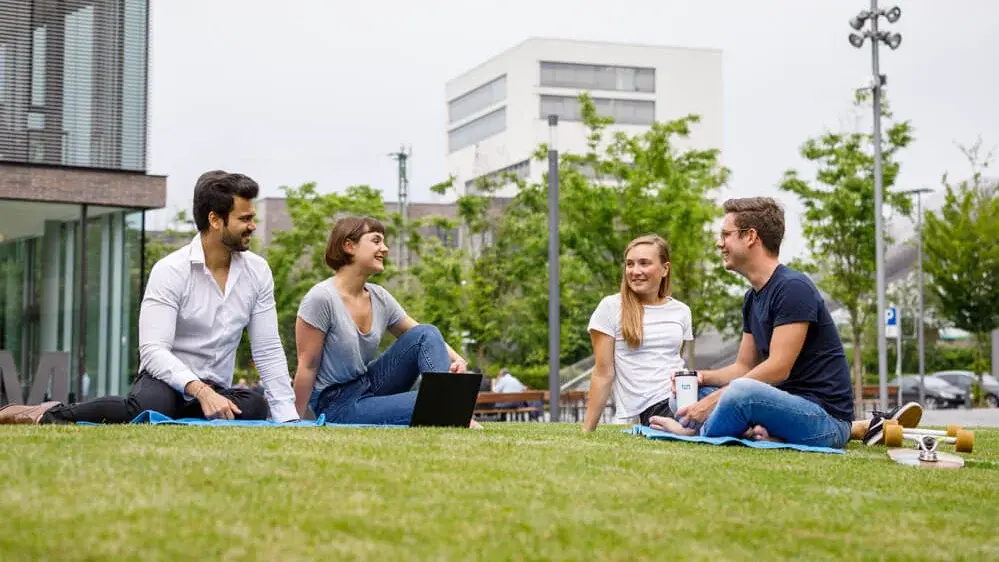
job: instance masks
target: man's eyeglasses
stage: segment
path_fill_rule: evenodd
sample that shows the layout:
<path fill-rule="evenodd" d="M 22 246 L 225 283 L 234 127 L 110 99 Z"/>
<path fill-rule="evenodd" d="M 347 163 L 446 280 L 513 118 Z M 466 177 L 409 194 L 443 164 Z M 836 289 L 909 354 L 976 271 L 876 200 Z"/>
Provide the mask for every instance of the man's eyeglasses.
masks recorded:
<path fill-rule="evenodd" d="M 719 241 L 723 241 L 730 235 L 737 232 L 744 232 L 749 230 L 749 228 L 740 228 L 742 229 L 725 230 L 721 230 L 719 234 Z"/>

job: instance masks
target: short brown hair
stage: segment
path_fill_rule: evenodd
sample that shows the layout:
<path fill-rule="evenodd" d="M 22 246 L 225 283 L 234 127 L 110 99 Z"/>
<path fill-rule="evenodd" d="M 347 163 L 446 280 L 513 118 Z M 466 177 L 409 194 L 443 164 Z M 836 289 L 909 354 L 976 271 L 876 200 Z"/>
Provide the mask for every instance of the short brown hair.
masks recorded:
<path fill-rule="evenodd" d="M 371 217 L 346 217 L 337 221 L 334 225 L 329 236 L 325 256 L 325 261 L 328 266 L 335 271 L 351 262 L 353 257 L 344 250 L 344 243 L 349 240 L 357 244 L 363 235 L 373 231 L 385 235 L 385 229 L 381 222 Z"/>
<path fill-rule="evenodd" d="M 773 256 L 778 255 L 785 231 L 784 210 L 773 197 L 752 197 L 750 198 L 739 198 L 726 200 L 723 205 L 724 213 L 733 213 L 736 227 L 741 230 L 755 229 L 763 245 Z"/>

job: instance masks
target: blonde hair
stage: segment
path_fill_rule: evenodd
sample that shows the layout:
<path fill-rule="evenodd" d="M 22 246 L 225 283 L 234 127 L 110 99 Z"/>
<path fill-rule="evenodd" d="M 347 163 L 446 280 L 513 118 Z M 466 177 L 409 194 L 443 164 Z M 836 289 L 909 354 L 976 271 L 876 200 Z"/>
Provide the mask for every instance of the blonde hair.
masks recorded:
<path fill-rule="evenodd" d="M 627 266 L 625 262 L 623 269 L 620 293 L 621 293 L 621 325 L 623 337 L 630 348 L 635 349 L 642 343 L 643 333 L 644 308 L 637 294 L 632 290 L 627 281 Z M 624 256 L 626 262 L 628 253 L 635 247 L 644 244 L 651 244 L 657 248 L 661 262 L 665 265 L 670 262 L 670 251 L 668 243 L 662 237 L 653 234 L 639 237 L 631 241 L 625 249 Z M 660 299 L 669 296 L 672 290 L 671 279 L 671 270 L 667 270 L 666 274 L 660 282 L 658 293 Z"/>

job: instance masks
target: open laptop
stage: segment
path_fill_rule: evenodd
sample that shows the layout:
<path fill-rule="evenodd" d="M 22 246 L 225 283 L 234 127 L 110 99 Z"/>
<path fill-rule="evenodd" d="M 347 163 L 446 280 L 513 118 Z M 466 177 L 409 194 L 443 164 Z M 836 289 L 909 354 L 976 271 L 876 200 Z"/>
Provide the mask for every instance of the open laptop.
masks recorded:
<path fill-rule="evenodd" d="M 426 372 L 422 374 L 415 406 L 410 425 L 412 427 L 428 426 L 439 427 L 469 427 L 483 375 L 479 373 Z"/>

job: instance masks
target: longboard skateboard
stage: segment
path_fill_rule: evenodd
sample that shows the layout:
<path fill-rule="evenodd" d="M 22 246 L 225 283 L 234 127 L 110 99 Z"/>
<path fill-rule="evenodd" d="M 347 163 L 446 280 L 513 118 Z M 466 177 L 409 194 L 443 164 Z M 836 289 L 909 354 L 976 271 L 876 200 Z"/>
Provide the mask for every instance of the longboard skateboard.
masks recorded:
<path fill-rule="evenodd" d="M 899 448 L 888 449 L 887 455 L 894 461 L 901 464 L 921 468 L 955 469 L 964 467 L 964 459 L 959 456 L 942 452 L 933 452 L 933 458 L 923 458 L 925 452 L 917 449 Z"/>
<path fill-rule="evenodd" d="M 955 469 L 964 467 L 965 463 L 964 459 L 957 455 L 937 451 L 937 446 L 940 438 L 934 435 L 918 434 L 904 435 L 904 440 L 915 442 L 916 448 L 890 448 L 887 452 L 888 456 L 897 463 L 920 468 L 941 469 Z M 962 431 L 959 437 L 943 438 L 953 440 L 965 446 L 968 432 Z M 896 432 L 901 433 L 901 427 L 890 428 L 892 435 L 886 435 L 886 441 L 896 442 Z"/>
<path fill-rule="evenodd" d="M 889 424 L 884 427 L 884 443 L 889 447 L 900 447 L 905 440 L 916 442 L 917 448 L 931 445 L 935 448 L 940 443 L 954 444 L 956 453 L 972 453 L 974 446 L 974 431 L 959 429 L 952 432 L 949 427 L 947 431 L 904 428 L 896 424 Z"/>

